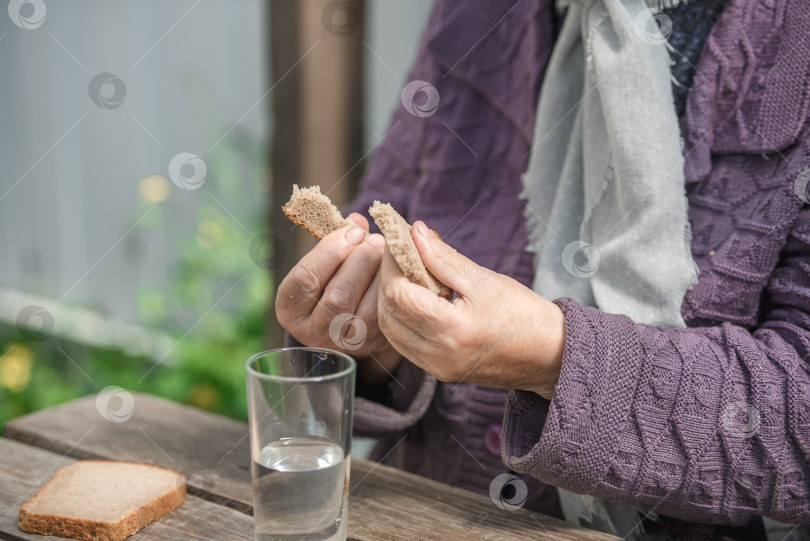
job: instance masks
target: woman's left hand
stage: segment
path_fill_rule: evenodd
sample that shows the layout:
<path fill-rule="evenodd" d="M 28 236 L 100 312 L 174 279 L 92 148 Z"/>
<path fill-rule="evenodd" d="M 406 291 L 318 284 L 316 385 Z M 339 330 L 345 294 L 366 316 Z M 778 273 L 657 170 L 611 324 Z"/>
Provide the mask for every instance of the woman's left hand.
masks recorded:
<path fill-rule="evenodd" d="M 440 240 L 421 222 L 415 222 L 411 234 L 425 266 L 439 280 L 458 292 L 459 296 L 451 303 L 435 295 L 428 289 L 410 282 L 403 274 L 387 247 L 383 257 L 378 297 L 378 319 L 380 328 L 395 350 L 442 381 L 465 382 L 504 388 L 530 390 L 551 400 L 559 377 L 565 340 L 564 315 L 559 307 L 513 279 L 479 266 Z"/>

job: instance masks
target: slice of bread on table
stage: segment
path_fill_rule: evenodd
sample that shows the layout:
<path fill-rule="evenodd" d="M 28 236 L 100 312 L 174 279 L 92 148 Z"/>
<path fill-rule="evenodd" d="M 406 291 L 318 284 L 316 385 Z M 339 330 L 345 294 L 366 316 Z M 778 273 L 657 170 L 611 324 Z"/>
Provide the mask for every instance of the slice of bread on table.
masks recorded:
<path fill-rule="evenodd" d="M 318 185 L 301 189 L 294 183 L 293 193 L 288 203 L 281 208 L 289 219 L 307 231 L 319 240 L 330 233 L 347 225 L 354 225 L 343 218 L 336 206 L 332 204 L 328 197 L 321 193 Z"/>
<path fill-rule="evenodd" d="M 385 204 L 375 201 L 369 211 L 376 224 L 382 232 L 391 252 L 403 273 L 410 281 L 427 288 L 443 298 L 451 300 L 453 295 L 453 291 L 434 277 L 425 267 L 411 236 L 411 227 L 399 213 L 389 204 Z"/>
<path fill-rule="evenodd" d="M 153 465 L 99 460 L 86 460 L 77 462 L 60 470 L 35 496 L 21 507 L 19 513 L 19 526 L 22 531 L 94 541 L 118 541 L 126 538 L 183 503 L 186 492 L 186 478 L 177 472 Z"/>

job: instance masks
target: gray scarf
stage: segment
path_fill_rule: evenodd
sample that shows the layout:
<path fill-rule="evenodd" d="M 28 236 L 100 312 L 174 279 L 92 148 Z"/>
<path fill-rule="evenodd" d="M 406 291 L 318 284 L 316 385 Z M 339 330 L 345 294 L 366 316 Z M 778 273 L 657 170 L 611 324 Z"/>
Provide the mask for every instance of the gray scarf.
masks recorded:
<path fill-rule="evenodd" d="M 691 233 L 688 220 L 680 132 L 673 106 L 668 52 L 646 0 L 567 0 L 568 13 L 550 60 L 539 102 L 531 160 L 523 179 L 530 233 L 529 249 L 536 253 L 534 291 L 550 299 L 567 296 L 606 312 L 626 314 L 637 322 L 662 326 L 685 327 L 680 310 L 685 291 L 697 282 L 698 270 L 691 256 Z"/>
<path fill-rule="evenodd" d="M 558 8 L 569 8 L 563 27 L 553 51 L 541 93 L 529 167 L 523 178 L 530 234 L 529 249 L 536 253 L 533 290 L 547 298 L 570 297 L 606 312 L 625 314 L 636 322 L 660 326 L 685 327 L 680 309 L 686 291 L 698 281 L 698 270 L 692 258 L 680 132 L 673 105 L 669 57 L 653 11 L 645 0 L 558 0 Z M 628 505 L 609 502 L 560 491 L 566 517 L 615 534 L 633 532 L 637 518 L 644 513 Z M 659 8 L 675 5 L 679 0 L 650 0 L 649 5 Z"/>

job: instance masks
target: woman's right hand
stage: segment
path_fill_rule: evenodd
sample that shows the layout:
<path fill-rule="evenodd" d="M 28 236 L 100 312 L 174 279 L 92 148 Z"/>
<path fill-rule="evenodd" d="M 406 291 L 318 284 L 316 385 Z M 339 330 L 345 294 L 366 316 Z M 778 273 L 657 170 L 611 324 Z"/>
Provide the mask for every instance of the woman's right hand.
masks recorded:
<path fill-rule="evenodd" d="M 379 271 L 385 244 L 384 236 L 369 233 L 368 221 L 360 214 L 351 214 L 348 219 L 358 225 L 344 227 L 324 237 L 310 252 L 305 255 L 283 280 L 277 291 L 275 306 L 278 321 L 293 337 L 306 346 L 334 349 L 350 354 L 358 360 L 358 371 L 368 383 L 375 384 L 387 381 L 402 359 L 380 331 L 377 319 L 377 293 L 380 276 Z M 356 321 L 352 316 L 362 320 L 363 325 Z"/>

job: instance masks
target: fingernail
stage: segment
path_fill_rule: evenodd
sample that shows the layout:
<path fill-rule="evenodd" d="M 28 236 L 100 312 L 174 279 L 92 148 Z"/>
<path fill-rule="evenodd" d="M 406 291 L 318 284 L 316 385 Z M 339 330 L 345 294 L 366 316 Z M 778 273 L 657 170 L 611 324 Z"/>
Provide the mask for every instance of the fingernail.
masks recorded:
<path fill-rule="evenodd" d="M 418 234 L 423 235 L 421 236 L 429 237 L 430 235 L 430 231 L 428 227 L 422 221 L 418 221 L 415 225 L 414 227 L 416 228 Z"/>
<path fill-rule="evenodd" d="M 358 227 L 353 227 L 347 231 L 346 235 L 346 239 L 352 244 L 356 245 L 360 243 L 365 239 L 366 233 L 362 228 Z"/>

